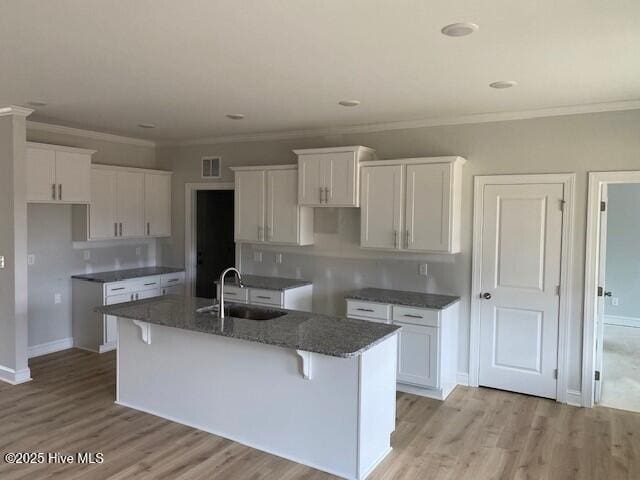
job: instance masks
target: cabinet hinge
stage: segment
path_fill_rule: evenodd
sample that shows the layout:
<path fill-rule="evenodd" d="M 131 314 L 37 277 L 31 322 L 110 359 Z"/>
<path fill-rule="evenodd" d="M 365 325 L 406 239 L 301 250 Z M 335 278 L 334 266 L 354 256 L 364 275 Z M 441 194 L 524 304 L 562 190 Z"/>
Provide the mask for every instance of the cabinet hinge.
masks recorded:
<path fill-rule="evenodd" d="M 601 201 L 600 204 L 600 210 L 601 212 L 605 212 L 606 210 L 606 203 L 605 201 Z"/>
<path fill-rule="evenodd" d="M 554 369 L 554 379 L 557 379 L 558 377 L 558 369 Z"/>
<path fill-rule="evenodd" d="M 594 377 L 596 381 L 599 381 L 600 379 L 600 371 L 596 370 L 595 373 Z"/>

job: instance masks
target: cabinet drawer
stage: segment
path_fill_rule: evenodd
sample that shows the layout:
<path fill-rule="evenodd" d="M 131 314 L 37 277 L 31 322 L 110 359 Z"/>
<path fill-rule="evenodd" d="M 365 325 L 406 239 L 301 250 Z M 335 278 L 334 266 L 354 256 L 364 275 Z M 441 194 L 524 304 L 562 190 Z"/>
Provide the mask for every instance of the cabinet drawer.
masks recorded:
<path fill-rule="evenodd" d="M 369 319 L 374 319 L 386 321 L 390 320 L 391 316 L 390 312 L 391 306 L 387 304 L 383 304 L 368 302 L 349 300 L 347 300 L 347 316 L 366 317 Z"/>
<path fill-rule="evenodd" d="M 168 287 L 183 284 L 185 280 L 185 272 L 179 272 L 174 274 L 167 274 L 162 276 L 161 283 L 161 287 Z"/>
<path fill-rule="evenodd" d="M 393 318 L 394 322 L 399 322 L 435 327 L 440 327 L 440 310 L 433 310 L 416 308 L 393 305 Z"/>
<path fill-rule="evenodd" d="M 233 301 L 238 302 L 247 303 L 248 299 L 248 295 L 249 289 L 229 285 L 225 285 L 224 290 L 225 300 Z"/>
<path fill-rule="evenodd" d="M 250 289 L 249 298 L 249 302 L 252 304 L 256 303 L 261 304 L 265 304 L 277 306 L 281 306 L 283 302 L 283 296 L 282 292 L 278 291 L 268 290 L 254 289 Z"/>
<path fill-rule="evenodd" d="M 129 281 L 125 282 L 111 283 L 106 285 L 105 294 L 106 296 L 119 295 L 131 293 L 137 291 L 136 285 L 132 282 Z"/>

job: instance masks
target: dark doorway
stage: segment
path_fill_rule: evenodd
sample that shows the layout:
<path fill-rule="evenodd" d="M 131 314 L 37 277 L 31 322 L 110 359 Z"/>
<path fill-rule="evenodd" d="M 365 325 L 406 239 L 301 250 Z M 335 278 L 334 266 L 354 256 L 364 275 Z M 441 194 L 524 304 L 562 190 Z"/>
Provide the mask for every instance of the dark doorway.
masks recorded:
<path fill-rule="evenodd" d="M 200 190 L 196 192 L 197 232 L 197 242 L 196 297 L 215 298 L 216 294 L 215 282 L 224 269 L 235 265 L 234 220 L 234 192 L 230 190 Z"/>

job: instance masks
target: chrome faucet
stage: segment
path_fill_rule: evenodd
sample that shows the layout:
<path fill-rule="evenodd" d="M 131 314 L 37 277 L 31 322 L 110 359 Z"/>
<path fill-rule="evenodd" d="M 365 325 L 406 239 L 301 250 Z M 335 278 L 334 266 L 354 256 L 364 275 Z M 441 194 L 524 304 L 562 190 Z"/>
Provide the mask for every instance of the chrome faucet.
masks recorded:
<path fill-rule="evenodd" d="M 219 316 L 220 320 L 225 318 L 224 309 L 224 280 L 227 273 L 232 272 L 236 272 L 238 282 L 238 286 L 241 288 L 243 287 L 241 275 L 238 269 L 234 267 L 230 267 L 223 271 L 221 275 L 219 280 L 220 288 L 219 311 Z"/>

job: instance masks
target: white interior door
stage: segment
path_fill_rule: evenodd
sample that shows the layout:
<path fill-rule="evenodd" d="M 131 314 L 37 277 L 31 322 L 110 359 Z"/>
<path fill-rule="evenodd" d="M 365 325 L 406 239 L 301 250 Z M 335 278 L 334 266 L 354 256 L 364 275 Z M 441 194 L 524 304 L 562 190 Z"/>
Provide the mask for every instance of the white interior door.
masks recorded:
<path fill-rule="evenodd" d="M 26 161 L 27 197 L 27 202 L 51 202 L 57 199 L 57 189 L 55 177 L 55 151 L 37 148 L 27 148 Z"/>
<path fill-rule="evenodd" d="M 118 232 L 117 227 L 116 196 L 117 198 L 117 175 L 115 171 L 109 170 L 93 169 L 90 174 L 91 184 L 91 193 L 89 235 L 90 239 L 106 239 L 115 238 Z"/>
<path fill-rule="evenodd" d="M 451 164 L 425 164 L 421 165 L 408 165 L 406 172 L 406 194 L 405 241 L 404 245 L 408 250 L 425 251 L 448 251 L 450 238 L 451 184 L 450 180 L 451 172 Z"/>
<path fill-rule="evenodd" d="M 560 268 L 561 264 L 562 216 L 563 184 L 513 184 L 509 185 L 484 185 L 483 203 L 480 331 L 480 352 L 479 385 L 556 399 Z"/>
<path fill-rule="evenodd" d="M 605 294 L 606 288 L 606 263 L 607 241 L 607 213 L 606 208 L 601 210 L 600 217 L 598 275 L 598 285 L 602 288 L 602 292 L 598 292 L 597 305 L 596 328 L 595 327 L 596 337 L 595 368 L 596 374 L 594 377 L 594 399 L 595 403 L 600 403 L 602 395 L 604 339 Z M 601 201 L 607 204 L 608 200 L 608 185 L 603 183 L 601 193 Z"/>
<path fill-rule="evenodd" d="M 144 215 L 144 173 L 124 171 L 119 171 L 117 174 L 117 215 L 119 224 L 119 236 L 124 237 L 139 237 L 144 236 L 145 232 Z"/>
<path fill-rule="evenodd" d="M 265 241 L 280 243 L 298 243 L 299 221 L 298 192 L 298 174 L 297 169 L 289 169 L 285 170 L 267 170 L 267 215 Z"/>
<path fill-rule="evenodd" d="M 385 166 L 363 167 L 361 171 L 361 247 L 396 249 L 401 247 L 401 236 L 402 212 L 404 203 L 403 184 L 403 166 L 397 165 L 395 166 Z"/>
<path fill-rule="evenodd" d="M 56 165 L 56 178 L 58 185 L 58 199 L 64 202 L 69 202 L 86 203 L 90 202 L 90 182 L 91 160 L 89 155 L 71 152 L 55 151 Z"/>
<path fill-rule="evenodd" d="M 265 240 L 265 170 L 251 170 L 249 171 L 239 171 L 235 172 L 235 241 L 260 242 Z"/>

